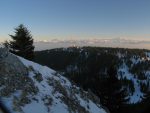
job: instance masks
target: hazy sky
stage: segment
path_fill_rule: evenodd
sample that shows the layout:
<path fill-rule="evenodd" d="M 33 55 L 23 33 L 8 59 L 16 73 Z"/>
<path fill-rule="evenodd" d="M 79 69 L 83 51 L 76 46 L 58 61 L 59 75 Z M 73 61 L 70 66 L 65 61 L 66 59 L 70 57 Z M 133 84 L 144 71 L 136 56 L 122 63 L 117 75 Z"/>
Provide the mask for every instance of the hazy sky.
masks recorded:
<path fill-rule="evenodd" d="M 60 39 L 65 38 L 65 39 L 76 38 L 80 39 L 81 38 L 90 38 L 94 37 L 99 38 L 109 37 L 111 38 L 126 37 L 130 38 L 134 37 L 150 39 L 150 0 L 0 0 L 0 41 L 2 41 L 9 38 L 8 34 L 12 34 L 14 30 L 13 29 L 21 23 L 27 26 L 30 30 L 35 40 L 48 40 L 56 38 Z"/>

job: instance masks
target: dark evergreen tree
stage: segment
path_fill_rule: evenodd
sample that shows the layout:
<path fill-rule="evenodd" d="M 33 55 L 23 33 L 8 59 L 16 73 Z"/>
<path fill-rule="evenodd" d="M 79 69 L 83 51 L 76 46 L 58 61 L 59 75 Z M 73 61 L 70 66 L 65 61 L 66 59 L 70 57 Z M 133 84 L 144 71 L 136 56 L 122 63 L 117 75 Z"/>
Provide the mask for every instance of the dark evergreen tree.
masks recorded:
<path fill-rule="evenodd" d="M 9 46 L 10 46 L 8 41 L 6 41 L 3 43 L 4 47 L 6 47 L 8 50 Z"/>
<path fill-rule="evenodd" d="M 23 57 L 30 60 L 33 60 L 34 56 L 34 52 L 33 39 L 29 31 L 25 26 L 21 24 L 22 25 L 20 25 L 16 28 L 15 29 L 15 35 L 11 35 L 9 36 L 13 39 L 12 40 L 8 42 L 6 41 L 4 44 L 5 47 L 9 47 L 10 51 L 11 52 L 15 54 Z"/>
<path fill-rule="evenodd" d="M 128 99 L 126 98 L 127 96 L 125 89 L 122 88 L 122 85 L 120 81 L 117 76 L 117 71 L 115 67 L 114 66 L 110 66 L 110 67 L 107 72 L 107 76 L 104 78 L 103 79 L 101 83 L 101 86 L 100 97 L 102 105 L 107 106 L 111 113 L 115 113 L 122 112 L 122 110 L 124 106 L 127 103 Z"/>
<path fill-rule="evenodd" d="M 140 105 L 141 109 L 143 109 L 143 113 L 150 113 L 150 91 L 146 91 L 148 92 L 144 95 L 143 101 L 141 103 L 141 107 Z"/>

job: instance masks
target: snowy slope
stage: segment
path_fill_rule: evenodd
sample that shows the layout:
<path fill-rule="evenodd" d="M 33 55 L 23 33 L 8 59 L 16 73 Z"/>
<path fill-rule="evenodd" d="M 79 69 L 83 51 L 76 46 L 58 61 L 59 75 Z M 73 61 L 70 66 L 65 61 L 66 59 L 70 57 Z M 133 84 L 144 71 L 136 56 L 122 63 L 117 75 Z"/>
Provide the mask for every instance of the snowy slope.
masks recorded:
<path fill-rule="evenodd" d="M 129 72 L 129 67 L 128 69 L 127 65 L 124 64 L 122 67 L 120 67 L 118 71 L 124 73 L 122 77 L 126 77 L 126 79 L 131 80 L 133 81 L 135 90 L 133 94 L 131 95 L 129 95 L 129 103 L 136 103 L 142 100 L 142 97 L 145 95 L 143 94 L 145 93 L 141 92 L 139 82 L 138 84 L 138 80 L 136 77 L 135 79 L 133 74 Z"/>
<path fill-rule="evenodd" d="M 137 75 L 132 73 L 131 73 L 130 69 L 135 65 L 139 64 L 143 62 L 143 65 L 146 65 L 146 63 L 149 63 L 150 59 L 149 61 L 150 57 L 150 52 L 145 52 L 146 57 L 142 57 L 138 56 L 138 58 L 135 58 L 135 56 L 132 56 L 132 58 L 130 58 L 131 63 L 131 67 L 128 67 L 126 63 L 125 64 L 124 59 L 123 57 L 126 55 L 122 55 L 122 57 L 120 53 L 117 54 L 119 54 L 119 58 L 122 59 L 123 59 L 123 62 L 121 66 L 119 67 L 118 72 L 119 77 L 122 76 L 120 77 L 125 78 L 128 80 L 132 81 L 134 85 L 134 89 L 135 89 L 133 93 L 134 94 L 130 94 L 130 91 L 129 94 L 129 103 L 136 103 L 140 102 L 143 98 L 145 93 L 141 91 L 141 83 L 143 83 L 147 85 L 147 87 L 150 87 L 150 86 L 148 86 L 150 79 L 150 73 L 149 69 L 142 69 L 139 71 L 144 73 L 141 73 L 139 77 L 141 76 L 145 76 L 144 77 L 143 79 L 139 79 Z M 119 74 L 121 73 L 121 75 Z"/>
<path fill-rule="evenodd" d="M 72 84 L 70 81 L 53 70 L 45 66 L 42 66 L 36 63 L 27 60 L 9 53 L 9 54 L 6 58 L 2 59 L 0 63 L 4 66 L 1 70 L 0 68 L 0 73 L 3 74 L 0 78 L 0 93 L 1 99 L 12 112 L 19 113 L 106 113 L 104 109 L 97 103 L 99 103 L 98 98 L 91 93 L 86 92 Z"/>

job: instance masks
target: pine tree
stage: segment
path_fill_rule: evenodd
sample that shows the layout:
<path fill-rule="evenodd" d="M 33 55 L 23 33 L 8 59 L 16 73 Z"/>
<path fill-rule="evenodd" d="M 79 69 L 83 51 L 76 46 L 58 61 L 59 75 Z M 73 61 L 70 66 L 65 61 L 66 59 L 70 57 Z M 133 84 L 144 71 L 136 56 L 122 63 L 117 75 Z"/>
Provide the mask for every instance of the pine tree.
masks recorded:
<path fill-rule="evenodd" d="M 116 113 L 121 112 L 121 111 L 123 107 L 126 103 L 129 100 L 126 98 L 127 96 L 125 89 L 123 89 L 120 81 L 117 77 L 117 72 L 114 66 L 112 66 L 108 69 L 106 78 L 101 82 L 102 86 L 101 88 L 100 97 L 102 105 L 107 106 L 107 107 L 110 111 L 112 113 Z"/>
<path fill-rule="evenodd" d="M 4 44 L 5 47 L 8 47 L 9 45 L 10 52 L 14 53 L 15 54 L 23 57 L 30 60 L 33 60 L 34 56 L 34 52 L 33 39 L 28 29 L 22 24 L 20 25 L 16 28 L 15 29 L 15 35 L 11 35 L 9 36 L 13 39 L 12 40 L 8 42 L 6 41 Z"/>
<path fill-rule="evenodd" d="M 141 107 L 143 107 L 140 109 L 143 109 L 143 113 L 150 113 L 150 91 L 147 91 L 147 93 L 145 93 L 144 97 L 141 103 Z"/>

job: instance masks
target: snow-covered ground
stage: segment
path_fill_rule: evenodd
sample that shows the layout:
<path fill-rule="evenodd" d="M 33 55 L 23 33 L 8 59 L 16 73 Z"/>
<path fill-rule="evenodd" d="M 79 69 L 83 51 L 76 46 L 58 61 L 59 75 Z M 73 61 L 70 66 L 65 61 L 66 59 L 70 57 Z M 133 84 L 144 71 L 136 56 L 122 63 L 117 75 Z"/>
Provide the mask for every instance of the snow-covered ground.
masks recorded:
<path fill-rule="evenodd" d="M 18 58 L 19 59 L 18 61 L 22 62 L 28 70 L 28 75 L 25 75 L 30 79 L 32 79 L 30 81 L 34 83 L 35 88 L 37 88 L 37 92 L 35 94 L 33 93 L 29 94 L 25 92 L 25 95 L 29 101 L 29 102 L 25 100 L 19 100 L 24 90 L 24 89 L 14 89 L 10 96 L 2 96 L 1 98 L 8 108 L 15 113 L 23 112 L 24 113 L 85 113 L 106 113 L 104 109 L 96 101 L 96 96 L 92 95 L 89 94 L 78 87 L 77 87 L 70 82 L 70 81 L 53 70 L 45 66 L 42 66 L 36 63 L 29 61 L 25 59 L 11 54 L 14 58 L 14 56 Z M 29 84 L 23 84 L 24 86 L 22 87 L 31 87 L 26 85 L 28 85 Z M 23 103 L 18 103 L 23 101 L 26 104 L 20 105 Z M 0 91 L 1 93 L 1 89 L 5 86 L 0 86 Z M 24 76 L 24 75 L 20 75 L 19 77 Z M 12 64 L 8 62 L 10 66 Z M 38 75 L 37 78 L 36 77 L 35 79 L 36 75 Z"/>
<path fill-rule="evenodd" d="M 123 77 L 122 75 L 123 78 L 126 77 L 126 79 L 131 80 L 133 81 L 135 90 L 132 96 L 131 94 L 129 97 L 130 101 L 129 99 L 130 103 L 136 103 L 140 101 L 141 101 L 142 98 L 144 94 L 141 92 L 140 87 L 138 81 L 137 83 L 138 79 L 133 77 L 135 76 L 129 72 L 129 69 L 125 64 L 121 67 L 120 68 L 118 71 L 123 73 Z"/>
<path fill-rule="evenodd" d="M 144 80 L 139 80 L 136 76 L 129 71 L 130 69 L 123 61 L 123 64 L 119 67 L 118 72 L 120 73 L 121 71 L 122 75 L 120 75 L 124 78 L 128 79 L 126 80 L 131 80 L 133 82 L 135 91 L 134 90 L 133 94 L 128 96 L 129 98 L 129 103 L 136 103 L 141 101 L 144 95 L 144 94 L 141 90 L 140 82 L 141 83 L 148 83 L 146 82 L 150 80 L 150 72 L 149 70 L 145 70 L 145 72 L 144 72 L 146 77 L 148 78 Z M 140 62 L 148 60 L 149 62 L 150 56 L 150 52 L 147 52 L 145 53 L 147 57 L 145 59 L 144 57 L 140 58 L 141 57 L 137 58 L 131 58 L 132 64 L 131 66 L 138 64 Z M 124 56 L 120 54 L 117 54 L 120 56 L 118 57 L 123 59 L 122 57 Z"/>

